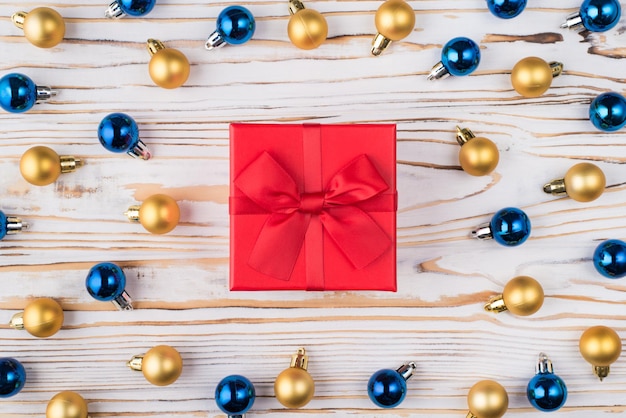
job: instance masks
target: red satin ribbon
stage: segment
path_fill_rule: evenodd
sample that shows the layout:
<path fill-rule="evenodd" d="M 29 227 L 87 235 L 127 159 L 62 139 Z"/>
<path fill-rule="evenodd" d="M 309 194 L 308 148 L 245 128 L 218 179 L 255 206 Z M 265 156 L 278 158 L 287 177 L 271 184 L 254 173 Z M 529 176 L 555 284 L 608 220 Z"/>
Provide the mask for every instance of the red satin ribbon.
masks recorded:
<path fill-rule="evenodd" d="M 300 194 L 298 185 L 277 161 L 265 151 L 239 174 L 234 183 L 246 196 L 269 215 L 253 247 L 248 264 L 257 271 L 281 280 L 289 280 L 297 259 L 314 224 L 319 221 L 325 232 L 332 239 L 355 268 L 360 269 L 365 267 L 385 252 L 392 242 L 386 232 L 358 205 L 380 195 L 389 187 L 366 155 L 359 156 L 333 176 L 324 190 Z M 306 256 L 307 289 L 323 289 L 323 252 Z M 372 211 L 391 211 L 395 209 L 388 199 L 381 199 L 379 203 L 372 206 Z M 245 203 L 238 206 L 235 198 L 232 213 L 247 212 Z"/>

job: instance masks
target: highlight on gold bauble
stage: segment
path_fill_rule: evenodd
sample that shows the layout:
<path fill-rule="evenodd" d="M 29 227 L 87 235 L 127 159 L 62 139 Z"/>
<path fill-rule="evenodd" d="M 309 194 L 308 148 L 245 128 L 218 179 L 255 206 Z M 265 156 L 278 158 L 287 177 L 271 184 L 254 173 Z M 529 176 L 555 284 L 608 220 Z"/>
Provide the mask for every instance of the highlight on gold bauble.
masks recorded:
<path fill-rule="evenodd" d="M 471 130 L 466 128 L 462 129 L 457 126 L 457 131 L 456 138 L 461 148 L 459 152 L 459 162 L 463 170 L 467 173 L 473 176 L 482 176 L 490 174 L 496 168 L 499 161 L 499 152 L 497 146 L 489 139 L 482 137 L 476 137 Z"/>
<path fill-rule="evenodd" d="M 315 385 L 313 379 L 307 371 L 308 363 L 308 357 L 304 348 L 300 348 L 292 358 L 290 367 L 282 371 L 277 377 L 275 381 L 274 388 L 275 395 L 278 401 L 284 406 L 291 409 L 301 408 L 310 402 L 314 395 L 315 389 Z"/>
<path fill-rule="evenodd" d="M 590 202 L 601 196 L 605 189 L 606 185 L 606 179 L 604 173 L 600 168 L 593 164 L 584 162 L 574 165 L 566 173 L 564 178 L 556 179 L 544 185 L 543 190 L 547 193 L 554 195 L 567 195 L 573 199 L 580 202 Z"/>
<path fill-rule="evenodd" d="M 386 0 L 378 9 L 375 16 L 375 24 L 378 32 L 373 41 L 373 45 L 371 53 L 376 56 L 380 55 L 387 46 L 393 41 L 398 41 L 408 36 L 413 30 L 415 26 L 415 12 L 409 4 L 403 0 Z"/>
<path fill-rule="evenodd" d="M 31 184 L 38 186 L 44 186 L 52 183 L 57 180 L 60 174 L 74 171 L 83 163 L 72 156 L 59 156 L 55 151 L 48 147 L 42 146 L 35 146 L 26 151 L 22 156 L 20 160 L 20 170 L 24 179 Z"/>
<path fill-rule="evenodd" d="M 87 403 L 82 396 L 75 392 L 69 391 L 64 391 L 55 395 L 49 402 L 46 409 L 46 418 L 88 418 L 88 412 Z"/>
<path fill-rule="evenodd" d="M 553 78 L 561 74 L 563 67 L 563 63 L 554 62 L 548 63 L 542 59 L 537 57 L 528 57 L 519 61 L 512 70 L 511 75 L 511 79 L 512 85 L 516 92 L 525 97 L 532 98 L 541 96 L 551 85 Z"/>
<path fill-rule="evenodd" d="M 527 276 L 517 276 L 509 281 L 505 286 L 503 293 L 490 299 L 485 306 L 485 310 L 497 313 L 508 310 L 515 315 L 522 316 L 526 316 L 534 314 L 542 307 L 544 300 L 544 292 L 542 287 L 538 281 L 531 277 Z"/>
<path fill-rule="evenodd" d="M 145 229 L 150 232 L 156 234 L 164 234 L 169 232 L 177 226 L 180 218 L 180 210 L 176 201 L 172 198 L 163 194 L 157 194 L 149 197 L 139 206 L 135 205 L 130 207 L 125 215 L 133 222 L 140 222 Z"/>
<path fill-rule="evenodd" d="M 188 79 L 190 72 L 190 63 L 184 54 L 176 49 L 168 48 L 160 41 L 153 39 L 148 39 L 147 43 L 147 47 L 151 57 L 149 65 L 149 74 L 154 83 L 160 87 L 167 89 L 173 89 L 182 86 Z"/>
<path fill-rule="evenodd" d="M 22 330 L 24 329 L 32 335 L 36 337 L 43 338 L 49 337 L 55 334 L 61 329 L 64 319 L 64 315 L 63 310 L 59 303 L 50 298 L 40 298 L 32 301 L 25 307 L 24 311 L 16 314 L 11 318 L 10 326 L 15 329 Z"/>
<path fill-rule="evenodd" d="M 134 356 L 131 360 L 127 362 L 127 366 L 133 370 L 142 372 L 147 381 L 156 386 L 166 386 L 172 384 L 178 379 L 182 372 L 183 366 L 183 362 L 182 358 L 177 350 L 170 346 L 164 345 L 160 345 L 154 347 L 143 355 Z"/>
<path fill-rule="evenodd" d="M 12 15 L 12 22 L 19 28 L 23 29 L 25 36 L 30 43 L 40 48 L 50 48 L 56 46 L 63 40 L 65 33 L 65 23 L 62 16 L 56 11 L 47 7 L 38 7 L 29 12 L 18 12 Z"/>
<path fill-rule="evenodd" d="M 469 410 L 467 418 L 500 418 L 505 414 L 508 408 L 508 395 L 504 387 L 497 382 L 490 380 L 482 380 L 473 385 L 468 394 L 467 399 Z"/>
<path fill-rule="evenodd" d="M 326 40 L 328 33 L 328 26 L 325 17 L 320 13 L 315 10 L 305 8 L 302 2 L 298 0 L 289 0 L 289 7 L 291 16 L 289 20 L 287 29 L 289 38 L 294 45 L 300 49 L 309 50 L 317 48 Z"/>
<path fill-rule="evenodd" d="M 621 353 L 622 345 L 619 335 L 611 328 L 604 326 L 595 326 L 588 329 L 581 335 L 579 343 L 579 350 L 584 359 L 593 366 L 594 373 L 601 381 L 609 375 L 610 365 L 618 359 Z"/>

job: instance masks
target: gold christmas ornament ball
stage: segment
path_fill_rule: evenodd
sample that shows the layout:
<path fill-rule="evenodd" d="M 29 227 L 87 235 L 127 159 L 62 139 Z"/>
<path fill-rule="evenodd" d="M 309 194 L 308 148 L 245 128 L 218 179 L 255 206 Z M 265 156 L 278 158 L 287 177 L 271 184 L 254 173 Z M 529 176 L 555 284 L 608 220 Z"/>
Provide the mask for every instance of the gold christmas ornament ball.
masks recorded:
<path fill-rule="evenodd" d="M 398 41 L 408 36 L 413 31 L 415 24 L 415 12 L 408 3 L 403 0 L 386 0 L 378 9 L 375 16 L 375 24 L 378 32 L 385 37 L 393 41 Z"/>
<path fill-rule="evenodd" d="M 64 314 L 61 306 L 55 300 L 48 298 L 39 298 L 29 303 L 24 310 L 23 317 L 24 329 L 32 335 L 36 337 L 43 338 L 49 337 L 57 333 L 62 327 L 64 319 Z"/>
<path fill-rule="evenodd" d="M 544 301 L 544 292 L 542 286 L 534 278 L 527 276 L 519 276 L 510 280 L 506 285 L 502 293 L 505 305 L 508 310 L 515 315 L 524 316 L 532 315 L 540 309 Z"/>
<path fill-rule="evenodd" d="M 588 329 L 581 335 L 579 343 L 579 350 L 585 360 L 594 366 L 608 367 L 618 359 L 621 353 L 622 345 L 619 335 L 612 329 L 605 326 L 595 326 Z"/>
<path fill-rule="evenodd" d="M 483 380 L 475 384 L 468 393 L 467 400 L 470 412 L 477 418 L 500 418 L 505 414 L 508 408 L 508 395 L 504 387 L 497 382 L 490 380 Z"/>
<path fill-rule="evenodd" d="M 164 234 L 169 232 L 175 228 L 179 222 L 180 214 L 179 206 L 174 199 L 166 195 L 158 194 L 149 197 L 141 205 L 139 211 L 139 220 L 143 227 L 150 232 L 156 234 Z"/>
<path fill-rule="evenodd" d="M 482 176 L 491 173 L 496 167 L 499 161 L 499 151 L 495 144 L 489 139 L 482 137 L 476 137 L 471 139 L 462 145 L 459 152 L 459 161 L 461 166 L 464 171 L 473 176 Z"/>
<path fill-rule="evenodd" d="M 175 382 L 182 373 L 183 365 L 182 357 L 175 348 L 165 345 L 162 345 L 151 348 L 143 357 L 142 362 L 142 372 L 145 378 L 152 384 L 158 386 L 166 386 Z"/>
<path fill-rule="evenodd" d="M 308 50 L 314 49 L 318 47 L 326 40 L 328 33 L 328 27 L 327 22 L 323 15 L 315 10 L 311 9 L 302 9 L 291 16 L 288 25 L 288 35 L 292 43 L 297 47 L 301 49 Z"/>
<path fill-rule="evenodd" d="M 54 396 L 49 402 L 46 409 L 46 418 L 88 418 L 87 402 L 78 394 L 71 391 L 63 391 Z"/>
<path fill-rule="evenodd" d="M 538 97 L 544 93 L 551 85 L 553 78 L 552 70 L 549 64 L 541 58 L 535 57 L 528 57 L 519 61 L 512 70 L 511 75 L 511 80 L 513 88 L 522 96 L 531 98 Z"/>
<path fill-rule="evenodd" d="M 63 40 L 65 33 L 65 23 L 62 16 L 53 9 L 46 7 L 38 7 L 27 13 L 24 19 L 23 28 L 25 36 L 29 42 L 40 48 L 50 48 L 56 46 Z"/>
<path fill-rule="evenodd" d="M 580 163 L 571 167 L 567 172 L 564 178 L 566 192 L 568 196 L 577 201 L 584 202 L 589 202 L 595 200 L 603 193 L 606 186 L 606 179 L 604 174 L 600 168 L 593 164 L 589 163 Z"/>
<path fill-rule="evenodd" d="M 58 178 L 61 173 L 61 161 L 59 156 L 53 149 L 43 146 L 37 146 L 29 149 L 22 156 L 20 162 L 20 170 L 24 179 L 31 184 L 38 186 L 44 186 L 53 183 Z"/>
<path fill-rule="evenodd" d="M 172 89 L 182 86 L 187 80 L 190 73 L 190 64 L 184 53 L 172 48 L 165 48 L 156 52 L 151 58 L 149 65 L 149 74 L 154 83 L 160 87 L 167 89 Z"/>
<path fill-rule="evenodd" d="M 301 368 L 295 367 L 290 367 L 281 372 L 275 380 L 274 389 L 277 400 L 286 407 L 292 409 L 296 409 L 305 406 L 313 398 L 315 390 L 315 385 L 313 379 L 307 371 Z"/>

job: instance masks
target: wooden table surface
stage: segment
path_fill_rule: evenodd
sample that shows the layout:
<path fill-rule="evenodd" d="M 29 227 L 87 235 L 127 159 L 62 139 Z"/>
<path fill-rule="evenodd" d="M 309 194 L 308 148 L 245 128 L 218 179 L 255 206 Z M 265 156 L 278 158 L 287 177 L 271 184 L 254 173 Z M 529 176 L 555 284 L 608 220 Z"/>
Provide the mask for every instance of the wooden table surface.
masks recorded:
<path fill-rule="evenodd" d="M 30 229 L 0 242 L 0 322 L 5 323 L 35 297 L 53 297 L 61 303 L 66 315 L 63 329 L 52 338 L 38 339 L 0 324 L 0 356 L 14 356 L 26 366 L 28 383 L 18 396 L 0 401 L 0 418 L 44 417 L 47 401 L 60 390 L 77 390 L 89 403 L 90 417 L 223 417 L 212 398 L 217 381 L 232 373 L 244 374 L 255 384 L 258 397 L 248 417 L 362 416 L 465 417 L 467 390 L 480 379 L 496 379 L 508 389 L 511 417 L 538 416 L 525 397 L 539 351 L 546 351 L 569 388 L 568 402 L 554 417 L 598 417 L 626 415 L 626 356 L 617 361 L 601 384 L 578 351 L 578 340 L 585 328 L 602 323 L 626 337 L 626 281 L 600 277 L 591 263 L 593 251 L 601 240 L 626 237 L 626 129 L 609 134 L 596 130 L 588 119 L 589 102 L 603 91 L 625 92 L 626 21 L 606 33 L 579 33 L 558 28 L 568 14 L 579 8 L 581 0 L 533 1 L 518 18 L 503 21 L 489 14 L 484 0 L 411 1 L 417 24 L 410 36 L 375 58 L 369 53 L 378 1 L 309 1 L 305 5 L 326 14 L 330 39 L 315 51 L 298 50 L 286 35 L 288 12 L 286 1 L 249 1 L 244 4 L 256 16 L 257 30 L 249 43 L 208 52 L 202 48 L 220 11 L 231 3 L 161 0 L 147 18 L 104 19 L 105 0 L 38 2 L 0 2 L 0 73 L 21 72 L 60 91 L 57 97 L 21 115 L 0 113 L 0 209 L 28 221 Z M 232 122 L 397 123 L 398 133 L 398 292 L 232 292 L 228 291 L 229 235 L 228 195 L 229 163 L 228 125 Z M 285 410 L 273 396 L 273 381 L 300 345 L 310 353 L 309 370 L 316 383 L 316 397 L 302 410 Z M 544 194 L 541 186 L 581 161 L 592 161 L 605 171 L 608 189 L 598 200 L 586 204 Z M 116 110 L 132 115 L 154 157 L 146 162 L 107 152 L 98 142 L 96 131 L 101 118 Z M 516 275 L 533 275 L 547 294 L 543 308 L 530 317 L 485 313 L 483 303 Z M 60 154 L 82 157 L 86 165 L 46 187 L 30 186 L 18 173 L 21 154 L 33 145 L 48 145 Z M 51 50 L 35 49 L 10 22 L 10 14 L 43 5 L 54 7 L 67 19 L 66 41 Z M 513 249 L 470 238 L 469 231 L 506 205 L 520 207 L 532 218 L 532 238 Z M 90 266 L 103 261 L 117 262 L 125 270 L 136 310 L 118 313 L 111 304 L 92 300 L 83 283 Z M 154 387 L 126 368 L 125 361 L 161 343 L 178 348 L 186 364 L 181 378 L 169 387 Z M 147 38 L 156 38 L 186 54 L 193 66 L 186 86 L 172 91 L 155 87 L 148 75 Z M 173 196 L 181 206 L 181 222 L 173 232 L 158 237 L 127 221 L 122 212 L 158 191 Z M 379 368 L 395 368 L 411 360 L 419 365 L 404 403 L 392 410 L 376 409 L 366 395 L 366 381 Z M 482 62 L 471 76 L 428 82 L 425 76 L 440 57 L 441 46 L 455 36 L 467 36 L 481 44 Z M 465 126 L 497 143 L 501 160 L 495 172 L 485 177 L 470 177 L 459 168 L 455 125 Z M 526 55 L 564 62 L 565 70 L 540 99 L 520 97 L 510 86 L 510 69 Z"/>

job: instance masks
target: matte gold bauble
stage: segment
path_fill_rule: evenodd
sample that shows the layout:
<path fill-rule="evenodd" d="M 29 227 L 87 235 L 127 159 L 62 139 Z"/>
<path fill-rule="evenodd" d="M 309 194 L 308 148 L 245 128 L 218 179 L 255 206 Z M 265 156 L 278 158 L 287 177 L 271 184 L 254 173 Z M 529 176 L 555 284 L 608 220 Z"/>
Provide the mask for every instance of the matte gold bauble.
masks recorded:
<path fill-rule="evenodd" d="M 415 24 L 415 12 L 408 3 L 403 0 L 386 0 L 378 9 L 375 16 L 375 24 L 378 32 L 385 37 L 393 41 L 398 41 L 408 36 L 413 31 Z"/>
<path fill-rule="evenodd" d="M 326 40 L 328 33 L 328 27 L 327 22 L 323 15 L 317 11 L 312 9 L 302 9 L 291 16 L 288 25 L 288 35 L 292 43 L 297 47 L 301 49 L 308 50 L 314 49 L 318 47 Z"/>
<path fill-rule="evenodd" d="M 482 137 L 475 137 L 463 144 L 459 152 L 459 161 L 463 170 L 469 174 L 475 176 L 482 176 L 491 173 L 496 167 L 499 161 L 499 151 L 495 144 L 489 139 Z"/>
<path fill-rule="evenodd" d="M 158 194 L 150 197 L 143 202 L 139 210 L 139 220 L 143 227 L 151 233 L 162 234 L 169 232 L 176 227 L 179 221 L 180 215 L 179 207 L 174 199 L 166 195 Z"/>
<path fill-rule="evenodd" d="M 62 327 L 64 319 L 64 314 L 61 306 L 55 300 L 48 298 L 39 298 L 29 303 L 24 310 L 23 315 L 23 320 L 24 328 L 32 335 L 36 337 L 43 338 L 49 337 L 57 333 Z"/>
<path fill-rule="evenodd" d="M 467 400 L 470 412 L 476 418 L 500 418 L 505 414 L 508 408 L 508 395 L 503 386 L 496 382 L 491 380 L 484 380 L 476 383 L 470 390 L 467 397 Z"/>
<path fill-rule="evenodd" d="M 586 330 L 580 337 L 579 346 L 580 352 L 587 362 L 595 366 L 608 367 L 620 357 L 622 347 L 621 340 L 618 334 L 613 330 L 605 326 L 595 326 Z"/>
<path fill-rule="evenodd" d="M 553 73 L 549 64 L 541 58 L 535 57 L 528 57 L 519 61 L 514 67 L 511 74 L 511 81 L 514 89 L 522 96 L 531 98 L 538 97 L 544 93 L 551 85 L 553 78 Z"/>
<path fill-rule="evenodd" d="M 182 359 L 178 351 L 172 347 L 165 345 L 161 345 L 152 348 L 143 356 L 141 368 L 144 377 L 152 384 L 158 386 L 166 386 L 175 382 L 182 373 L 183 365 Z"/>
<path fill-rule="evenodd" d="M 58 178 L 61 173 L 61 160 L 58 154 L 50 148 L 43 146 L 38 146 L 28 149 L 22 156 L 20 162 L 20 170 L 22 175 L 26 181 L 34 185 L 41 186 L 47 185 L 53 183 Z"/>
<path fill-rule="evenodd" d="M 43 48 L 50 48 L 56 46 L 63 40 L 65 33 L 65 23 L 62 16 L 53 9 L 46 7 L 39 7 L 27 12 L 19 12 L 14 15 L 12 19 L 17 26 L 23 28 L 25 36 L 29 42 L 38 47 Z"/>
<path fill-rule="evenodd" d="M 88 418 L 87 402 L 78 394 L 71 391 L 63 391 L 54 396 L 49 402 L 46 409 L 46 418 Z"/>
<path fill-rule="evenodd" d="M 184 53 L 172 48 L 165 48 L 156 52 L 151 58 L 149 65 L 149 74 L 155 84 L 163 88 L 172 89 L 179 87 L 187 81 L 190 73 L 190 64 Z"/>
<path fill-rule="evenodd" d="M 571 167 L 567 172 L 564 178 L 566 194 L 576 201 L 585 202 L 589 202 L 595 200 L 604 192 L 606 185 L 606 179 L 604 174 L 600 168 L 593 164 L 589 163 L 580 163 Z"/>
<path fill-rule="evenodd" d="M 506 285 L 503 291 L 503 297 L 506 308 L 515 315 L 524 316 L 532 315 L 540 309 L 544 301 L 544 292 L 542 286 L 534 278 L 527 276 L 519 276 L 510 280 Z"/>
<path fill-rule="evenodd" d="M 281 372 L 275 380 L 274 389 L 277 400 L 286 407 L 292 409 L 296 409 L 305 406 L 313 398 L 315 390 L 315 385 L 313 380 L 309 373 L 303 369 L 295 367 L 290 367 Z"/>

